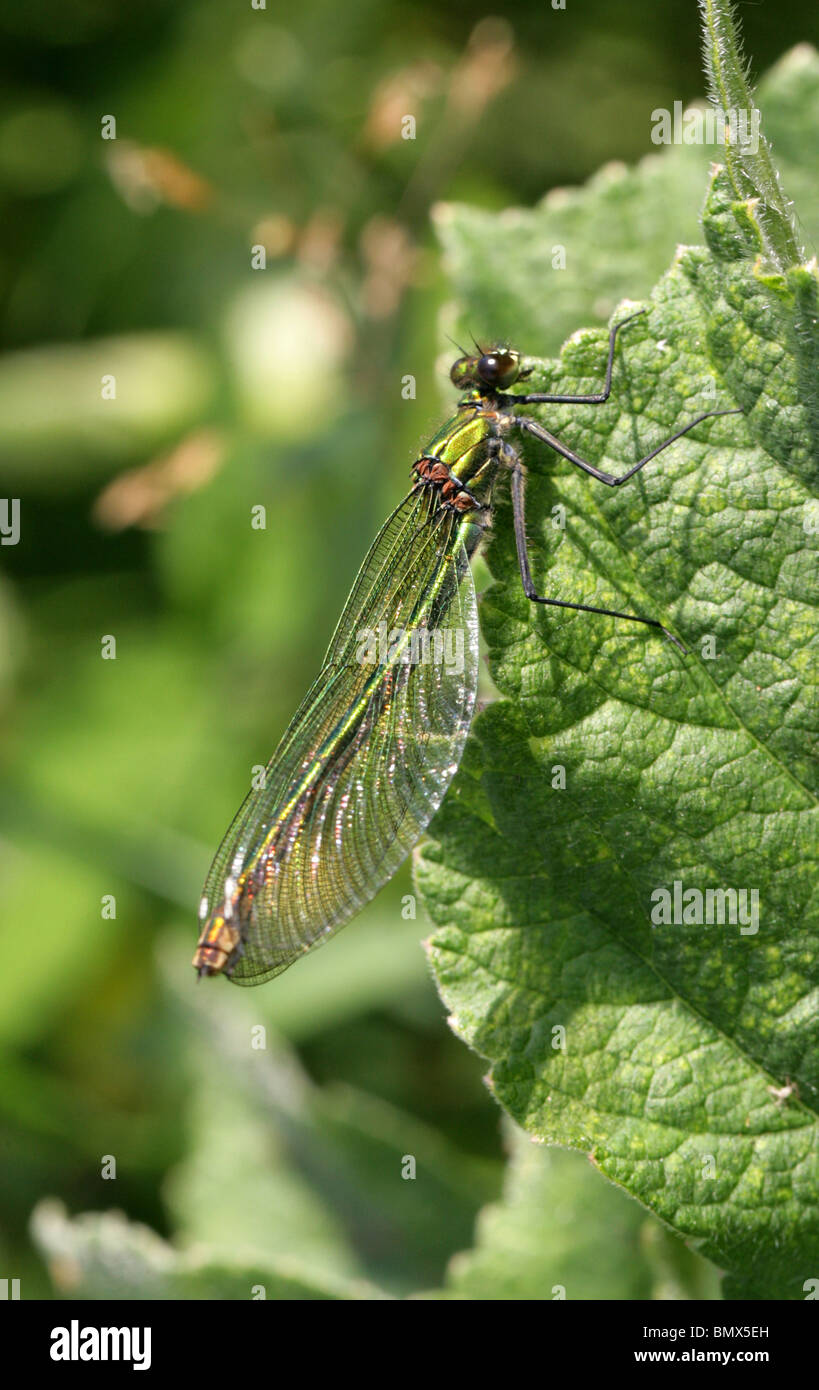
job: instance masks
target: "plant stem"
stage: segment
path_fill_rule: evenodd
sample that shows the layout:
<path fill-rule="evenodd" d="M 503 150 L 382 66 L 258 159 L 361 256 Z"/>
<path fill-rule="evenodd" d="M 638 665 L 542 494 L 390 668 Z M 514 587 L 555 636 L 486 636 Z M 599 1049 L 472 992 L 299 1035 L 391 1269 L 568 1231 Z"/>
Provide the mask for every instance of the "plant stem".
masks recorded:
<path fill-rule="evenodd" d="M 760 130 L 756 146 L 726 138 L 725 163 L 739 199 L 755 198 L 760 200 L 756 215 L 769 258 L 779 271 L 783 272 L 804 259 L 789 201 L 785 197 L 767 140 Z M 742 55 L 737 23 L 729 0 L 699 0 L 703 26 L 704 57 L 711 99 L 726 115 L 747 112 L 749 121 L 754 110 L 753 95 Z"/>

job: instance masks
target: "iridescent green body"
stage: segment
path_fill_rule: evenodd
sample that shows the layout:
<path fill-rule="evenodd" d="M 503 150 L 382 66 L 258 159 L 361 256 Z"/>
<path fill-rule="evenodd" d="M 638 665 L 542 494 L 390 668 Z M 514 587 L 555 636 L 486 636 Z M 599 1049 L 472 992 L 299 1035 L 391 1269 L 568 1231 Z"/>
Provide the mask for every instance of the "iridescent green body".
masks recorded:
<path fill-rule="evenodd" d="M 497 471 L 497 459 L 489 453 L 489 443 L 503 432 L 505 421 L 501 414 L 487 409 L 478 393 L 472 393 L 461 405 L 456 415 L 450 418 L 428 444 L 421 457 L 438 459 L 449 468 L 451 475 L 476 495 L 485 496 Z"/>
<path fill-rule="evenodd" d="M 447 464 L 462 482 L 469 482 L 482 465 L 486 455 L 486 444 L 496 430 L 496 415 L 481 408 L 480 397 L 474 392 L 474 398 L 466 397 L 455 415 L 449 418 L 423 450 L 421 457 L 438 458 Z"/>

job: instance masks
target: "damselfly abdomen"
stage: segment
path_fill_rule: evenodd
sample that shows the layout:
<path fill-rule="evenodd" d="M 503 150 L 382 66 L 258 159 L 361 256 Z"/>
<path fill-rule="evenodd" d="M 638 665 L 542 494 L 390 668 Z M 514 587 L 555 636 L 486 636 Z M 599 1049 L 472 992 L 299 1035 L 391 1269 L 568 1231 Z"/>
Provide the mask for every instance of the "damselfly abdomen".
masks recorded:
<path fill-rule="evenodd" d="M 250 792 L 224 838 L 208 874 L 200 906 L 201 932 L 193 962 L 200 975 L 222 973 L 243 986 L 263 983 L 330 936 L 370 900 L 411 850 L 440 804 L 459 763 L 474 708 L 478 673 L 478 629 L 475 594 L 469 564 L 490 513 L 494 484 L 509 474 L 518 560 L 524 593 L 534 602 L 622 618 L 655 627 L 683 650 L 681 643 L 656 620 L 538 595 L 532 582 L 525 535 L 525 470 L 513 437 L 525 431 L 598 480 L 616 487 L 703 419 L 736 411 L 710 411 L 697 416 L 618 477 L 605 473 L 578 456 L 520 407 L 532 404 L 603 404 L 610 395 L 617 332 L 637 314 L 611 328 L 604 388 L 594 395 L 507 394 L 527 374 L 516 351 L 503 347 L 458 358 L 451 370 L 452 383 L 467 391 L 455 414 L 413 464 L 413 487 L 383 525 L 358 574 L 319 673 L 267 766 L 264 784 Z"/>

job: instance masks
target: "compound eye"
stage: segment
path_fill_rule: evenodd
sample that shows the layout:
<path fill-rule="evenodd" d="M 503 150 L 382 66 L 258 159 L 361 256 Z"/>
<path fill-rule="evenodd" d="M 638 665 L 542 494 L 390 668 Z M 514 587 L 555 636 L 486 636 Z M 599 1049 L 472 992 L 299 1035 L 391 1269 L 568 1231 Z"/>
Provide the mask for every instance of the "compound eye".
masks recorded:
<path fill-rule="evenodd" d="M 483 354 L 479 359 L 477 365 L 477 371 L 482 381 L 491 386 L 497 385 L 499 379 L 500 371 L 499 359 L 498 354 Z"/>
<path fill-rule="evenodd" d="M 492 353 L 483 354 L 478 361 L 477 370 L 481 379 L 487 386 L 504 388 L 512 384 L 517 378 L 519 370 L 519 358 L 517 353 L 506 351 L 497 351 Z"/>
<path fill-rule="evenodd" d="M 450 379 L 455 386 L 461 388 L 472 383 L 470 371 L 472 360 L 466 356 L 462 356 L 454 362 L 450 370 Z"/>

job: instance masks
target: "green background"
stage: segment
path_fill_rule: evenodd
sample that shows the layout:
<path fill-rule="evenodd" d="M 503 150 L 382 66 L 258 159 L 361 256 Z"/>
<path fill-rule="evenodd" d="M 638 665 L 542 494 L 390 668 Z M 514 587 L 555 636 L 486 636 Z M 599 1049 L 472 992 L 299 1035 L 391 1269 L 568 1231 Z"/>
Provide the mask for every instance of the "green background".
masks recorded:
<path fill-rule="evenodd" d="M 652 155 L 650 111 L 703 94 L 694 3 L 517 4 L 507 20 L 464 4 L 304 3 L 293 16 L 236 3 L 144 4 L 135 12 L 102 0 L 31 13 L 1 5 L 6 70 L 0 114 L 0 314 L 0 494 L 21 499 L 21 540 L 0 550 L 0 711 L 2 718 L 0 981 L 0 1275 L 21 1278 L 24 1298 L 71 1292 L 245 1296 L 259 1282 L 271 1297 L 400 1294 L 446 1286 L 453 1296 L 510 1297 L 567 1282 L 574 1297 L 714 1296 L 714 1280 L 634 1204 L 605 1186 L 578 1155 L 542 1154 L 510 1136 L 482 1083 L 483 1064 L 449 1033 L 419 945 L 428 925 L 406 914 L 407 868 L 339 940 L 257 993 L 196 981 L 190 964 L 201 881 L 255 764 L 264 763 L 318 665 L 359 560 L 382 517 L 402 492 L 411 458 L 446 410 L 448 290 L 429 217 L 435 203 L 458 199 L 489 210 L 536 202 L 552 187 L 580 183 L 604 163 Z M 767 2 L 741 11 L 756 74 L 812 31 L 812 5 Z M 31 1240 L 31 1211 L 44 1198 L 58 1198 L 70 1214 L 116 1209 L 155 1233 L 136 1231 L 119 1216 L 71 1230 L 56 1205 L 40 1206 L 34 1226 L 53 1278 Z M 619 264 L 607 268 L 613 296 L 642 292 Z M 557 324 L 551 341 L 520 341 L 524 352 L 551 353 L 575 324 Z M 694 205 L 687 227 L 669 226 L 667 251 L 698 236 Z M 251 270 L 250 247 L 267 243 L 267 269 Z M 117 376 L 117 400 L 99 399 L 103 374 Z M 100 139 L 101 117 L 116 116 L 117 141 Z M 250 508 L 267 507 L 267 530 L 251 529 Z M 416 140 L 400 139 L 400 118 L 416 116 Z M 588 322 L 604 323 L 614 304 L 592 304 Z M 104 635 L 116 636 L 116 661 L 100 659 Z M 416 1156 L 416 1181 L 401 1179 L 403 1156 Z M 116 1158 L 116 1181 L 103 1179 L 104 1154 Z M 101 900 L 114 894 L 116 919 L 102 918 Z M 405 376 L 415 377 L 416 399 L 401 396 Z M 548 278 L 531 295 L 548 301 Z"/>

